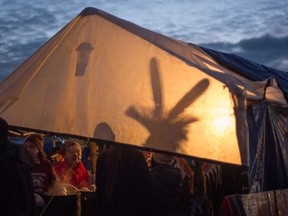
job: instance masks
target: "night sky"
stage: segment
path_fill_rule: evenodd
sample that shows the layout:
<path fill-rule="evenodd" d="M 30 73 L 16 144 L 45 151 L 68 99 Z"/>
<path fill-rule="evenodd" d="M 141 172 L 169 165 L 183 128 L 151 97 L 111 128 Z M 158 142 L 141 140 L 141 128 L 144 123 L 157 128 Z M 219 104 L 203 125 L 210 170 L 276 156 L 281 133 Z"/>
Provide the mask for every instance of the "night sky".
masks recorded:
<path fill-rule="evenodd" d="M 239 1 L 231 0 L 203 0 L 199 1 L 193 0 L 157 0 L 153 1 L 133 0 L 66 0 L 62 1 L 56 0 L 6 0 L 1 0 L 0 6 L 0 81 L 15 69 L 41 46 L 76 16 L 86 7 L 94 7 L 148 29 L 176 39 L 224 52 L 235 54 L 264 65 L 288 72 L 288 0 L 243 0 Z"/>

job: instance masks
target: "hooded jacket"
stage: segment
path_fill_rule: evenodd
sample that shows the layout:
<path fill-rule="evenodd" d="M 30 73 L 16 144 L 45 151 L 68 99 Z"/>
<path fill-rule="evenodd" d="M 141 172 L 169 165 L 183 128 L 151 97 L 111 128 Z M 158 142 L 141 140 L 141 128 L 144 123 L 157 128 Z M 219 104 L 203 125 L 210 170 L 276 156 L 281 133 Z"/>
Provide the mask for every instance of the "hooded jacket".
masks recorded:
<path fill-rule="evenodd" d="M 35 201 L 31 171 L 33 164 L 32 160 L 22 146 L 7 142 L 0 150 L 0 171 L 1 175 L 0 180 L 0 215 L 19 216 L 32 216 L 36 215 L 36 208 Z"/>
<path fill-rule="evenodd" d="M 153 216 L 184 216 L 189 215 L 188 198 L 188 190 L 183 183 L 185 182 L 182 179 L 181 172 L 170 164 L 156 164 L 150 171 L 153 184 L 154 191 L 153 195 Z"/>

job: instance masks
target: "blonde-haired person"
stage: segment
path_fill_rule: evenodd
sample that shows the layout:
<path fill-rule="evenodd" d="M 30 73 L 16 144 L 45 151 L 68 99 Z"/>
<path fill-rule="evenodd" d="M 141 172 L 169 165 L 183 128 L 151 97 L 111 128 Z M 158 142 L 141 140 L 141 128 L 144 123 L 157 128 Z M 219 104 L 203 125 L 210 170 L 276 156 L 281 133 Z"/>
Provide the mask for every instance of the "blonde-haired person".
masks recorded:
<path fill-rule="evenodd" d="M 81 160 L 82 158 L 82 150 L 81 145 L 77 142 L 72 140 L 68 140 L 65 144 L 64 149 L 64 159 L 55 166 L 55 169 L 60 182 L 70 184 L 82 191 L 90 191 L 88 190 L 94 191 L 95 189 L 95 185 L 90 185 L 90 179 L 89 174 Z"/>
<path fill-rule="evenodd" d="M 24 142 L 24 147 L 28 152 L 30 156 L 33 160 L 34 164 L 33 168 L 31 172 L 32 176 L 34 191 L 35 192 L 36 204 L 40 209 L 44 207 L 44 202 L 39 195 L 41 196 L 51 188 L 57 180 L 56 173 L 54 168 L 52 164 L 46 157 L 46 155 L 43 149 L 44 141 L 44 137 L 40 134 L 37 133 L 27 136 Z"/>

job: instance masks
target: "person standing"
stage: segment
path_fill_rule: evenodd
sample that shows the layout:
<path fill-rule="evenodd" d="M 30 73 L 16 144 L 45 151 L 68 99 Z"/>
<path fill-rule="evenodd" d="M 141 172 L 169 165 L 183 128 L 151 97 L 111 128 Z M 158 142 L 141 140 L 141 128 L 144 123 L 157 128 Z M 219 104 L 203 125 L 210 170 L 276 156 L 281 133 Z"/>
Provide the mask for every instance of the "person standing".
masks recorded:
<path fill-rule="evenodd" d="M 9 127 L 7 121 L 0 117 L 0 171 L 1 175 L 0 182 L 0 215 L 19 216 L 36 216 L 36 207 L 33 186 L 31 171 L 33 164 L 30 157 L 22 146 L 11 143 L 8 139 L 9 131 Z"/>
<path fill-rule="evenodd" d="M 43 149 L 44 141 L 43 136 L 40 134 L 37 133 L 27 136 L 24 142 L 24 146 L 25 148 L 29 153 L 34 162 L 34 167 L 32 171 L 32 176 L 34 188 L 34 192 L 41 195 L 46 192 L 47 192 L 50 186 L 51 188 L 56 181 L 57 181 L 56 174 L 56 173 L 52 164 L 46 157 L 46 154 Z"/>
<path fill-rule="evenodd" d="M 33 184 L 38 214 L 41 214 L 45 206 L 45 203 L 42 197 L 44 193 L 48 192 L 49 188 L 52 188 L 57 181 L 56 173 L 52 164 L 46 157 L 46 154 L 43 149 L 44 141 L 42 134 L 35 133 L 27 136 L 24 142 L 24 147 L 30 156 L 33 160 L 34 166 L 31 172 L 32 174 Z"/>
<path fill-rule="evenodd" d="M 172 155 L 156 153 L 152 153 L 152 157 L 150 173 L 151 175 L 153 186 L 153 203 L 151 216 L 190 216 L 189 201 L 189 195 L 188 188 L 184 181 L 182 177 L 181 171 L 173 166 L 173 157 Z"/>
<path fill-rule="evenodd" d="M 134 148 L 115 144 L 116 145 L 109 145 L 108 149 L 100 153 L 96 165 L 96 183 L 98 196 L 99 216 L 140 216 L 149 215 L 150 211 L 150 206 L 152 191 L 152 184 L 149 172 L 148 165 L 142 152 Z"/>

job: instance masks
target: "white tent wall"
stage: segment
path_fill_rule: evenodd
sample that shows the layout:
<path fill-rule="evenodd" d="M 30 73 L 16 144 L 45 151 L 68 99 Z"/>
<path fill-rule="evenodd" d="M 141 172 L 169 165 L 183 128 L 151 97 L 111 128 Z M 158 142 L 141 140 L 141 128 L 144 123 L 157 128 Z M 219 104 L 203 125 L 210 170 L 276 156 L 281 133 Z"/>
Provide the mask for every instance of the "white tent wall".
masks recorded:
<path fill-rule="evenodd" d="M 86 8 L 3 81 L 0 86 L 0 115 L 4 118 L 13 126 L 62 134 L 75 135 L 92 139 L 103 139 L 140 147 L 168 152 L 226 163 L 248 165 L 248 133 L 246 119 L 246 98 L 261 99 L 265 84 L 257 83 L 257 88 L 249 81 L 215 62 L 212 58 L 197 46 L 172 39 L 145 29 L 101 11 L 93 8 Z M 107 125 L 112 131 L 111 136 L 107 136 L 108 132 L 104 130 L 96 130 L 103 124 Z"/>

